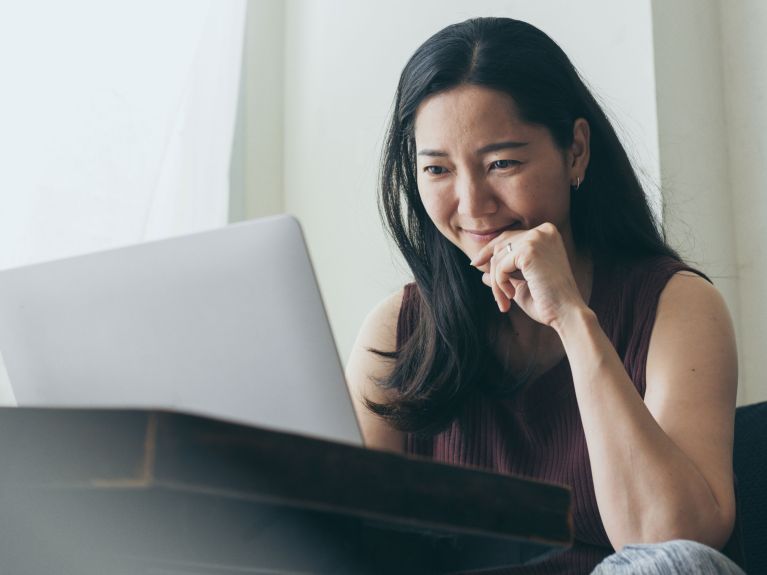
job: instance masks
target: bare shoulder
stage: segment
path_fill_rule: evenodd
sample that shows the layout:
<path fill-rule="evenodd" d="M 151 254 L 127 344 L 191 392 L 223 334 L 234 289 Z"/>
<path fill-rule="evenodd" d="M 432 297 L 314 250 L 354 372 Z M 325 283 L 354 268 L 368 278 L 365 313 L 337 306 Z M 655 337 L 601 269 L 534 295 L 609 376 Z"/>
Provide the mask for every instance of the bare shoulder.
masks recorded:
<path fill-rule="evenodd" d="M 664 380 L 661 374 L 676 373 L 675 381 L 683 374 L 701 386 L 705 382 L 715 390 L 727 396 L 734 395 L 737 379 L 737 365 L 734 328 L 725 300 L 716 287 L 697 274 L 689 272 L 678 272 L 668 282 L 661 294 L 648 354 L 647 367 L 648 382 Z M 651 377 L 654 373 L 660 377 Z"/>
<path fill-rule="evenodd" d="M 672 276 L 662 292 L 659 307 L 663 307 L 667 313 L 677 309 L 680 305 L 684 308 L 699 308 L 701 312 L 707 310 L 713 314 L 725 314 L 729 319 L 729 313 L 724 299 L 716 287 L 704 278 L 694 272 L 686 271 L 681 271 Z"/>
<path fill-rule="evenodd" d="M 397 325 L 405 288 L 401 289 L 381 300 L 368 314 L 363 322 L 358 338 L 358 343 L 367 343 L 367 346 L 382 350 L 393 351 L 396 346 Z"/>
<path fill-rule="evenodd" d="M 368 314 L 362 324 L 348 360 L 346 368 L 346 378 L 366 446 L 400 452 L 404 451 L 405 434 L 393 428 L 385 421 L 367 409 L 364 403 L 364 397 L 376 402 L 385 402 L 388 398 L 385 392 L 374 381 L 387 377 L 392 368 L 392 360 L 382 356 L 370 350 L 386 352 L 394 351 L 396 347 L 397 326 L 404 290 L 400 289 L 378 303 Z"/>

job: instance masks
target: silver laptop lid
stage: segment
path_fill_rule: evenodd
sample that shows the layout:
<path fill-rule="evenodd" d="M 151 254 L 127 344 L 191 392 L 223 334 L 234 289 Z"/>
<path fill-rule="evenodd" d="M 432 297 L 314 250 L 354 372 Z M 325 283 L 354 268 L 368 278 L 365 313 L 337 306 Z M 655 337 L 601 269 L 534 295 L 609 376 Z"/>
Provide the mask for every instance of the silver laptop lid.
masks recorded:
<path fill-rule="evenodd" d="M 269 428 L 362 445 L 362 440 L 338 355 L 299 224 L 292 216 L 279 216 L 232 225 L 221 229 L 0 272 L 0 349 L 19 406 L 49 406 L 171 408 Z"/>

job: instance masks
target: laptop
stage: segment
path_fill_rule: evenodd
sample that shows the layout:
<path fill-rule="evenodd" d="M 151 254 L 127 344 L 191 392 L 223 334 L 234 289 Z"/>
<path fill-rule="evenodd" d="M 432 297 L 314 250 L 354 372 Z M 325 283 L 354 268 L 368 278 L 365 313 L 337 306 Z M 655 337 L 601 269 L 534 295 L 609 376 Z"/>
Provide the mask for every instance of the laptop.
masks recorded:
<path fill-rule="evenodd" d="M 0 350 L 18 406 L 170 409 L 361 446 L 362 440 L 342 368 L 299 223 L 293 216 L 283 215 L 230 225 L 224 228 L 0 272 Z"/>

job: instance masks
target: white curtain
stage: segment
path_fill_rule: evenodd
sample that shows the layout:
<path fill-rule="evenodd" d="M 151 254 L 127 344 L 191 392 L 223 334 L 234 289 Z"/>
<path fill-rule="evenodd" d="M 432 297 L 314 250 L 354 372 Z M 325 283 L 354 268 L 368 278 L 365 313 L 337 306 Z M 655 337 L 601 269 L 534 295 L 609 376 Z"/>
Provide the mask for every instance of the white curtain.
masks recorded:
<path fill-rule="evenodd" d="M 2 2 L 0 6 L 0 68 L 3 77 L 0 92 L 0 269 L 224 225 L 227 219 L 229 190 L 228 175 L 236 109 L 245 16 L 245 0 L 135 0 L 128 2 L 87 0 Z"/>
<path fill-rule="evenodd" d="M 0 269 L 104 249 L 225 225 L 228 216 L 229 168 L 236 113 L 246 6 L 244 0 L 134 0 L 130 2 L 94 0 L 0 0 Z M 0 404 L 14 403 L 0 352 Z"/>

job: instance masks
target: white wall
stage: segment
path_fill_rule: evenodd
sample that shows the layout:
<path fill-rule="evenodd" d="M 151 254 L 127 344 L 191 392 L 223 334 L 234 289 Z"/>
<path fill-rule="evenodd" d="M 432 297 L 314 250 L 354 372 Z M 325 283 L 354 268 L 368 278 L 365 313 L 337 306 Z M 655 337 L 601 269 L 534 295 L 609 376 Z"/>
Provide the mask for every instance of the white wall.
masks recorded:
<path fill-rule="evenodd" d="M 285 118 L 284 89 L 285 3 L 281 0 L 250 0 L 247 7 L 246 30 L 238 119 L 241 130 L 236 136 L 232 170 L 236 203 L 230 213 L 230 219 L 234 221 L 284 212 L 283 172 L 284 122 Z"/>
<path fill-rule="evenodd" d="M 283 164 L 284 209 L 298 216 L 304 227 L 342 359 L 346 359 L 362 319 L 373 305 L 407 281 L 407 272 L 385 238 L 376 209 L 375 193 L 381 142 L 399 74 L 416 47 L 445 25 L 472 17 L 490 15 L 515 17 L 531 22 L 550 34 L 567 52 L 617 120 L 625 141 L 638 159 L 639 169 L 655 182 L 659 176 L 650 0 L 627 3 L 597 0 L 584 4 L 562 0 L 543 2 L 482 0 L 469 6 L 463 0 L 366 2 L 351 0 L 288 0 L 285 7 L 284 145 L 281 158 L 275 149 L 265 152 L 275 166 Z M 248 76 L 272 75 L 272 71 L 248 68 Z M 252 210 L 248 216 L 266 215 L 269 210 Z M 248 156 L 247 161 L 262 161 Z"/>
<path fill-rule="evenodd" d="M 129 3 L 104 3 L 97 0 L 1 2 L 0 6 L 0 68 L 4 77 L 0 97 L 0 174 L 0 268 L 67 256 L 225 224 L 227 219 L 229 157 L 240 68 L 245 2 L 240 0 L 219 3 L 211 0 L 137 1 Z"/>
<path fill-rule="evenodd" d="M 664 197 L 667 204 L 665 219 L 673 243 L 687 258 L 709 274 L 724 295 L 735 319 L 740 359 L 739 404 L 767 400 L 767 382 L 761 362 L 767 337 L 767 304 L 763 295 L 767 289 L 767 250 L 761 248 L 766 237 L 762 223 L 767 221 L 767 197 L 764 193 L 767 171 L 767 65 L 762 38 L 767 22 L 767 4 L 759 1 L 745 2 L 724 0 L 654 0 L 653 5 L 660 158 Z"/>
<path fill-rule="evenodd" d="M 653 17 L 661 176 L 664 202 L 664 222 L 670 242 L 688 262 L 707 273 L 726 299 L 734 320 L 737 334 L 741 334 L 738 270 L 736 259 L 733 210 L 730 189 L 729 165 L 726 151 L 727 129 L 719 8 L 719 2 L 714 0 L 653 1 Z M 746 394 L 745 378 L 741 372 L 738 401 L 744 402 Z"/>
<path fill-rule="evenodd" d="M 745 401 L 751 403 L 767 399 L 767 377 L 764 363 L 767 338 L 767 257 L 765 223 L 767 219 L 767 56 L 764 40 L 764 32 L 767 28 L 767 3 L 760 0 L 721 0 L 720 5 L 724 98 L 726 114 L 727 136 L 722 150 L 727 153 L 730 190 L 734 216 L 734 231 L 739 281 L 740 325 L 742 367 L 742 379 L 745 383 Z"/>

